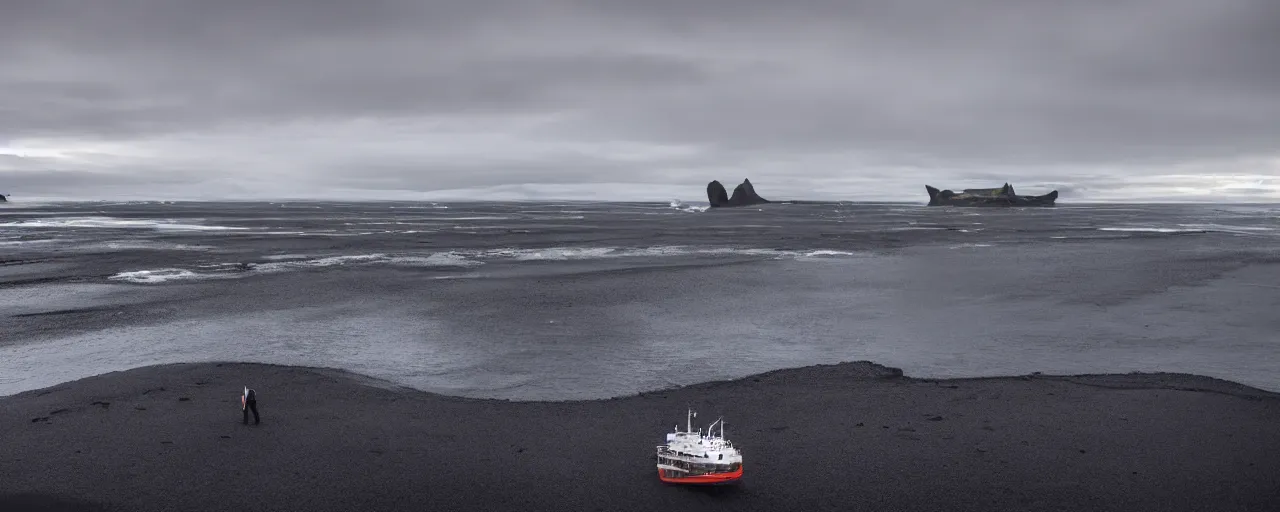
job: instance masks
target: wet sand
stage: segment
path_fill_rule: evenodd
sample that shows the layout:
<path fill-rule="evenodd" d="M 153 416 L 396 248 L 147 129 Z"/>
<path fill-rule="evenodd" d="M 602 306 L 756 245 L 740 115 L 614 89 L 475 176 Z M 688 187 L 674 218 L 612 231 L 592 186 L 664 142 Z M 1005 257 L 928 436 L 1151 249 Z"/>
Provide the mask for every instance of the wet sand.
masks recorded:
<path fill-rule="evenodd" d="M 1256 511 L 1280 509 L 1280 395 L 1210 378 L 1169 374 L 921 380 L 869 363 L 816 366 L 609 400 L 572 402 L 511 402 L 438 396 L 332 370 L 228 363 L 165 365 L 103 375 L 0 399 L 0 510 L 303 510 L 307 511 L 394 510 L 935 510 Z M 652 450 L 684 415 L 686 404 L 697 408 L 702 426 L 724 414 L 727 436 L 744 449 L 745 476 L 738 485 L 711 489 L 670 486 L 657 481 Z M 259 390 L 262 425 L 242 426 L 239 395 L 244 384 Z"/>

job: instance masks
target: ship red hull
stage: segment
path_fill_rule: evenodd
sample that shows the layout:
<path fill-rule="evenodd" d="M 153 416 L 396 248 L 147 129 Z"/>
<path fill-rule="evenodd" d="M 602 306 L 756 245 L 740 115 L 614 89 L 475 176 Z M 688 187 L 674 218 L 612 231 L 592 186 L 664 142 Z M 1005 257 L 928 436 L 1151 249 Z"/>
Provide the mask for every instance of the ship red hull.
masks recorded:
<path fill-rule="evenodd" d="M 709 474 L 674 477 L 666 476 L 665 470 L 659 469 L 658 471 L 660 480 L 667 483 L 694 485 L 715 485 L 731 483 L 740 479 L 743 474 L 743 468 L 739 467 L 736 471 L 724 473 L 713 473 Z"/>

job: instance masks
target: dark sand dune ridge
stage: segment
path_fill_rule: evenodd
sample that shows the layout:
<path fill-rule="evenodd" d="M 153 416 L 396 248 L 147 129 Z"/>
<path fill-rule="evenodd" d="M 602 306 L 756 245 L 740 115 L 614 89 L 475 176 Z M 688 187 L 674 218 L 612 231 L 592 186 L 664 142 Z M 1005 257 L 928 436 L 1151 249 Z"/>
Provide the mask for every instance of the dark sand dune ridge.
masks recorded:
<path fill-rule="evenodd" d="M 270 510 L 274 511 L 427 510 L 934 510 L 1259 511 L 1280 509 L 1280 396 L 1215 379 L 1171 374 L 935 380 L 911 379 L 894 370 L 862 362 L 779 371 L 729 382 L 718 382 L 609 400 L 574 402 L 515 402 L 453 398 L 406 389 L 339 371 L 249 364 L 178 364 L 117 372 L 0 399 L 0 510 Z M 686 404 L 697 408 L 703 425 L 724 414 L 729 438 L 744 448 L 746 474 L 738 486 L 712 489 L 675 488 L 657 481 L 651 453 L 663 434 L 683 419 Z M 239 393 L 245 384 L 259 391 L 262 425 L 241 426 Z"/>

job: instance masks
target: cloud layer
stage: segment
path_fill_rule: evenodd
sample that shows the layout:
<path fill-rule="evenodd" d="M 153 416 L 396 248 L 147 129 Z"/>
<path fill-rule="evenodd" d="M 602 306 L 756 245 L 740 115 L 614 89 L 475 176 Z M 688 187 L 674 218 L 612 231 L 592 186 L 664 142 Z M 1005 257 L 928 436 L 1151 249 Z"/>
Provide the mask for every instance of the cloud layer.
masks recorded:
<path fill-rule="evenodd" d="M 1117 2 L 1000 1 L 674 0 L 568 0 L 368 1 L 364 2 L 143 0 L 8 0 L 0 9 L 0 138 L 0 189 L 15 195 L 76 198 L 439 197 L 615 198 L 635 200 L 700 199 L 706 181 L 752 178 L 766 197 L 916 201 L 924 183 L 956 188 L 1015 182 L 1022 191 L 1062 187 L 1064 200 L 1280 200 L 1280 4 L 1271 0 L 1133 0 Z"/>

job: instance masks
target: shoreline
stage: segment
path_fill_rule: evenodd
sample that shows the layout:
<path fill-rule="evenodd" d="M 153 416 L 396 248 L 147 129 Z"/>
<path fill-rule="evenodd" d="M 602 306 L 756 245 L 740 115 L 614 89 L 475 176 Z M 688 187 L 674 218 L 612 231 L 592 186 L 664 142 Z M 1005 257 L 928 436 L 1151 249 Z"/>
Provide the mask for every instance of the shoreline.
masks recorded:
<path fill-rule="evenodd" d="M 6 395 L 0 395 L 0 401 L 32 394 L 39 394 L 88 380 L 133 372 L 158 370 L 191 366 L 214 366 L 235 365 L 293 369 L 314 372 L 347 379 L 357 384 L 400 392 L 425 394 L 442 398 L 509 403 L 561 403 L 610 401 L 671 392 L 739 383 L 766 378 L 785 378 L 808 372 L 838 371 L 841 367 L 856 366 L 865 374 L 854 377 L 866 379 L 898 379 L 919 383 L 930 382 L 934 383 L 1030 380 L 1059 381 L 1118 389 L 1163 389 L 1183 391 L 1219 393 L 1234 396 L 1256 398 L 1280 398 L 1280 391 L 1272 391 L 1229 379 L 1191 373 L 1169 372 L 1088 373 L 1076 374 L 1049 374 L 1037 371 L 1026 374 L 967 377 L 917 377 L 906 374 L 903 370 L 866 360 L 844 361 L 777 369 L 736 378 L 713 380 L 684 385 L 678 385 L 598 398 L 548 399 L 516 399 L 459 395 L 416 388 L 387 379 L 355 372 L 346 368 L 265 363 L 226 360 L 218 361 L 163 363 L 107 372 Z"/>
<path fill-rule="evenodd" d="M 372 509 L 670 510 L 1260 510 L 1279 502 L 1280 394 L 1214 378 L 1180 374 L 1038 375 L 950 379 L 916 379 L 890 368 L 862 361 L 790 369 L 603 399 L 564 401 L 521 401 L 439 395 L 343 370 L 239 363 L 179 363 L 114 372 L 0 398 L 0 433 L 7 442 L 0 464 L 0 508 L 7 510 L 331 510 Z M 691 489 L 658 483 L 652 460 L 652 449 L 689 404 L 709 422 L 724 415 L 727 436 L 744 449 L 745 475 L 738 485 L 718 489 Z M 238 395 L 245 384 L 258 390 L 263 424 L 242 426 Z"/>

